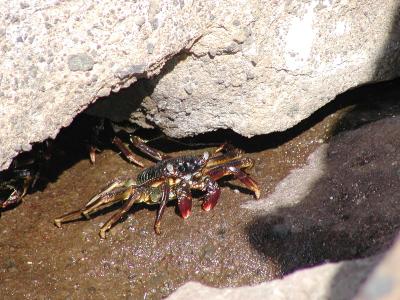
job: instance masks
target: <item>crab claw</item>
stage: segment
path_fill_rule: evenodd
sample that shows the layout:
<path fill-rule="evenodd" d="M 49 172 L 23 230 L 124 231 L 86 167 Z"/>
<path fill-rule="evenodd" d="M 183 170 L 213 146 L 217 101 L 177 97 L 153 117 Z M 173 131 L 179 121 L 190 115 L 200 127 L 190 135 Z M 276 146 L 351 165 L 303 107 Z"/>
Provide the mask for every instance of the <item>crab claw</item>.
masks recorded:
<path fill-rule="evenodd" d="M 4 209 L 10 206 L 16 205 L 21 202 L 23 197 L 25 194 L 25 192 L 18 191 L 18 190 L 13 188 L 14 190 L 9 196 L 6 200 L 0 199 L 0 208 Z"/>
<path fill-rule="evenodd" d="M 237 172 L 236 177 L 248 188 L 254 192 L 256 199 L 259 199 L 260 197 L 260 189 L 256 181 L 251 178 L 251 177 L 244 172 L 240 170 L 237 170 Z"/>
<path fill-rule="evenodd" d="M 220 196 L 220 188 L 215 184 L 212 185 L 211 184 L 205 197 L 205 201 L 202 204 L 202 209 L 205 211 L 209 211 L 213 208 L 214 208 L 217 203 Z"/>
<path fill-rule="evenodd" d="M 188 195 L 184 195 L 178 199 L 178 207 L 181 215 L 183 219 L 185 219 L 189 217 L 191 213 L 192 203 L 192 198 Z"/>
<path fill-rule="evenodd" d="M 256 200 L 260 198 L 260 190 L 257 183 L 251 178 L 247 176 L 248 177 L 244 177 L 238 178 L 245 186 L 254 192 Z"/>

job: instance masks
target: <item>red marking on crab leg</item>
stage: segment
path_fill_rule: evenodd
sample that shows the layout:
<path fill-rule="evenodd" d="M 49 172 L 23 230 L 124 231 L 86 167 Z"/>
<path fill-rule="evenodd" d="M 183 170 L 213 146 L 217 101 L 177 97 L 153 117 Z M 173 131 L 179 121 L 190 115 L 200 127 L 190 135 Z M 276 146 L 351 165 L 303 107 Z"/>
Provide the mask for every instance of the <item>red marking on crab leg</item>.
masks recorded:
<path fill-rule="evenodd" d="M 256 199 L 259 199 L 260 197 L 260 190 L 256 181 L 252 179 L 249 175 L 244 172 L 240 170 L 237 170 L 235 176 L 238 180 L 239 180 L 248 188 L 253 191 L 254 191 Z"/>
<path fill-rule="evenodd" d="M 218 189 L 208 194 L 210 195 L 207 196 L 207 200 L 203 202 L 202 206 L 203 210 L 208 211 L 210 211 L 217 203 L 220 196 L 220 190 L 218 187 Z"/>
<path fill-rule="evenodd" d="M 241 181 L 244 185 L 255 193 L 256 200 L 260 198 L 260 190 L 256 181 L 252 179 L 249 175 L 235 166 L 234 165 L 228 166 L 230 165 L 225 165 L 227 166 L 223 166 L 217 167 L 208 171 L 207 173 L 213 180 L 217 180 L 225 176 L 232 175 L 237 179 Z M 232 162 L 232 164 L 236 163 L 237 162 Z"/>
<path fill-rule="evenodd" d="M 178 206 L 181 216 L 185 219 L 189 217 L 191 213 L 192 203 L 192 198 L 190 189 L 189 185 L 186 181 L 182 180 L 177 186 L 176 189 L 176 193 L 178 200 Z"/>
<path fill-rule="evenodd" d="M 189 217 L 191 213 L 192 204 L 192 200 L 190 196 L 185 196 L 178 199 L 178 206 L 181 216 L 185 219 Z"/>
<path fill-rule="evenodd" d="M 215 181 L 213 181 L 210 177 L 206 182 L 206 187 L 207 193 L 205 197 L 205 200 L 202 205 L 203 210 L 208 211 L 209 211 L 213 208 L 214 208 L 217 203 L 220 196 L 220 189 Z"/>

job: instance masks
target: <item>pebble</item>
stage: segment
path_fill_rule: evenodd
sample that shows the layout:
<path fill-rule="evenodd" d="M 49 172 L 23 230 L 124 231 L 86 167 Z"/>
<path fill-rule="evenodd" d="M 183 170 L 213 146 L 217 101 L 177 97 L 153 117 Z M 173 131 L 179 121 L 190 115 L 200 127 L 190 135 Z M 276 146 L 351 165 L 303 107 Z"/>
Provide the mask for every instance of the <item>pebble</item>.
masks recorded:
<path fill-rule="evenodd" d="M 143 16 L 139 16 L 135 18 L 135 24 L 139 27 L 141 27 L 145 22 L 145 18 Z"/>
<path fill-rule="evenodd" d="M 148 43 L 147 46 L 147 50 L 148 54 L 152 54 L 154 51 L 154 45 L 152 43 Z"/>
<path fill-rule="evenodd" d="M 189 95 L 191 95 L 193 92 L 193 87 L 190 85 L 185 85 L 184 88 L 185 92 Z"/>
<path fill-rule="evenodd" d="M 217 51 L 214 49 L 210 49 L 208 53 L 211 58 L 213 58 L 217 55 Z"/>
<path fill-rule="evenodd" d="M 76 54 L 68 56 L 68 66 L 71 71 L 89 71 L 93 69 L 94 61 L 92 57 L 84 53 L 79 53 L 81 54 Z"/>

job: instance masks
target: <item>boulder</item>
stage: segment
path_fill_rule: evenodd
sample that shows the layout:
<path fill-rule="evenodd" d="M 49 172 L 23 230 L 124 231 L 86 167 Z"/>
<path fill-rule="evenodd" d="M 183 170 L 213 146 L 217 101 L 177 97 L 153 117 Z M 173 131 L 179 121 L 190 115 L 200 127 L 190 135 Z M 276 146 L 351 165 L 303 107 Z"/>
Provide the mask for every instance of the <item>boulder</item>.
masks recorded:
<path fill-rule="evenodd" d="M 268 258 L 275 257 L 283 269 L 296 271 L 279 279 L 252 286 L 221 288 L 209 287 L 197 282 L 188 282 L 173 293 L 167 300 L 192 299 L 206 299 L 210 300 L 225 299 L 277 299 L 281 300 L 322 299 L 400 299 L 400 273 L 396 266 L 400 258 L 399 213 L 397 209 L 400 189 L 397 183 L 400 177 L 397 130 L 400 124 L 399 109 L 398 104 L 387 110 L 379 110 L 379 104 L 372 110 L 356 109 L 342 120 L 344 125 L 348 120 L 366 122 L 387 114 L 387 117 L 350 131 L 343 131 L 332 137 L 329 144 L 322 144 L 309 157 L 306 164 L 300 168 L 292 170 L 275 188 L 273 192 L 258 201 L 249 201 L 241 206 L 245 209 L 250 209 L 261 215 L 248 229 L 252 237 L 249 241 Z M 340 261 L 340 263 L 327 263 L 298 271 L 305 263 L 327 261 L 366 256 L 369 258 Z M 393 104 L 398 103 L 397 97 L 393 97 Z"/>
<path fill-rule="evenodd" d="M 390 79 L 400 75 L 399 32 L 395 24 L 399 22 L 398 1 L 387 1 L 383 4 L 375 1 L 274 1 L 270 2 L 256 1 L 232 1 L 226 8 L 225 16 L 220 23 L 216 22 L 193 46 L 188 52 L 174 57 L 160 75 L 153 79 L 147 90 L 151 92 L 141 105 L 145 118 L 138 118 L 137 113 L 132 115 L 132 120 L 143 119 L 163 129 L 169 136 L 180 137 L 197 134 L 222 128 L 229 129 L 248 137 L 288 129 L 307 117 L 346 90 L 366 83 Z"/>

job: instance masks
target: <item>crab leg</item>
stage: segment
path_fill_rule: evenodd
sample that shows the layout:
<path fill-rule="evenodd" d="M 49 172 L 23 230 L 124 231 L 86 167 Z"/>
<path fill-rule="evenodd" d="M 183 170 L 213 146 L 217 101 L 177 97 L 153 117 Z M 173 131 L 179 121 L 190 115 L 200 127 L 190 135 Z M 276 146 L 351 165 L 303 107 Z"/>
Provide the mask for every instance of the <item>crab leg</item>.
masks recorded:
<path fill-rule="evenodd" d="M 144 167 L 143 163 L 142 163 L 135 158 L 134 155 L 131 150 L 126 147 L 123 143 L 120 138 L 116 137 L 115 136 L 112 142 L 119 148 L 119 149 L 123 154 L 130 162 L 135 164 L 141 167 Z"/>
<path fill-rule="evenodd" d="M 122 216 L 128 212 L 133 205 L 134 203 L 139 202 L 140 198 L 142 198 L 146 196 L 147 195 L 143 194 L 143 189 L 139 189 L 132 194 L 131 194 L 127 200 L 126 204 L 123 207 L 123 208 L 113 215 L 101 228 L 99 233 L 100 237 L 104 239 L 106 236 L 106 231 L 108 231 Z"/>
<path fill-rule="evenodd" d="M 213 157 L 211 157 L 207 164 L 206 168 L 206 172 L 213 169 L 213 168 L 217 168 L 223 166 L 232 166 L 241 169 L 249 169 L 253 167 L 254 163 L 253 159 L 246 157 L 241 157 L 241 153 L 239 152 L 235 153 L 231 152 L 219 156 Z"/>
<path fill-rule="evenodd" d="M 54 223 L 57 227 L 61 228 L 61 224 L 66 222 L 74 220 L 79 218 L 82 217 L 82 210 L 80 209 L 78 210 L 76 210 L 63 215 L 59 217 L 54 219 Z"/>
<path fill-rule="evenodd" d="M 166 182 L 161 185 L 162 194 L 161 196 L 159 209 L 158 209 L 156 218 L 154 226 L 155 233 L 157 234 L 161 234 L 160 225 L 161 219 L 165 210 L 166 205 L 168 201 L 170 191 L 170 187 L 168 183 Z"/>
<path fill-rule="evenodd" d="M 177 186 L 176 190 L 176 194 L 178 199 L 178 207 L 182 217 L 183 218 L 185 219 L 189 217 L 191 213 L 192 203 L 192 198 L 189 186 L 187 182 L 185 181 L 181 181 L 181 183 Z"/>
<path fill-rule="evenodd" d="M 95 164 L 96 156 L 96 152 L 102 152 L 95 146 L 100 144 L 99 139 L 99 137 L 100 131 L 104 130 L 104 119 L 102 118 L 92 127 L 91 131 L 90 140 L 87 146 L 88 148 L 89 156 L 91 164 Z"/>
<path fill-rule="evenodd" d="M 161 195 L 160 206 L 157 211 L 156 221 L 154 223 L 154 229 L 155 233 L 160 234 L 161 234 L 161 228 L 160 230 L 161 223 L 161 219 L 163 215 L 165 210 L 165 206 L 167 205 L 169 194 L 170 188 L 167 182 L 164 182 L 161 186 L 162 193 Z"/>
<path fill-rule="evenodd" d="M 219 146 L 215 151 L 215 153 L 223 152 L 228 153 L 233 153 L 231 152 L 243 154 L 242 150 L 240 150 L 234 147 L 232 144 L 225 142 L 225 143 Z"/>
<path fill-rule="evenodd" d="M 126 187 L 131 186 L 134 184 L 133 180 L 129 177 L 119 177 L 109 182 L 106 187 L 103 188 L 101 192 L 97 194 L 89 200 L 89 202 L 85 205 L 85 209 L 91 205 L 97 201 L 97 200 L 105 195 L 114 189 L 120 187 Z"/>
<path fill-rule="evenodd" d="M 135 136 L 131 136 L 131 141 L 134 146 L 140 150 L 145 154 L 157 161 L 162 161 L 162 160 L 170 158 L 171 157 L 167 155 L 158 150 L 155 149 L 149 146 L 141 139 L 140 138 Z"/>
<path fill-rule="evenodd" d="M 100 150 L 96 147 L 92 145 L 88 145 L 88 149 L 90 161 L 93 164 L 95 164 L 96 156 L 96 152 L 100 152 Z"/>
<path fill-rule="evenodd" d="M 216 153 L 225 152 L 219 155 L 213 155 L 209 160 L 207 164 L 207 168 L 211 168 L 231 161 L 240 159 L 243 153 L 242 150 L 237 149 L 232 146 L 232 145 L 228 144 L 224 144 L 220 146 L 220 147 L 216 149 L 214 153 Z"/>
<path fill-rule="evenodd" d="M 212 179 L 217 180 L 225 176 L 232 175 L 237 179 L 241 181 L 244 185 L 255 193 L 256 200 L 257 199 L 259 199 L 260 195 L 260 190 L 257 183 L 247 174 L 236 166 L 236 165 L 240 165 L 238 161 L 235 161 L 230 164 L 219 166 L 207 171 L 207 173 Z"/>
<path fill-rule="evenodd" d="M 73 211 L 55 219 L 54 222 L 57 227 L 61 227 L 61 224 L 70 221 L 74 220 L 83 216 L 87 219 L 90 219 L 90 215 L 99 210 L 109 206 L 119 201 L 127 199 L 132 192 L 132 187 L 128 188 L 119 188 L 118 190 L 114 190 L 104 194 L 100 197 L 90 206 L 86 206 L 81 209 Z"/>

